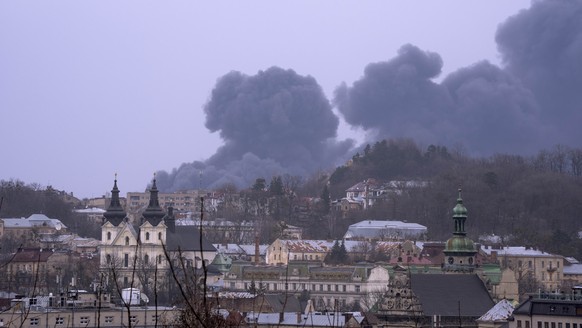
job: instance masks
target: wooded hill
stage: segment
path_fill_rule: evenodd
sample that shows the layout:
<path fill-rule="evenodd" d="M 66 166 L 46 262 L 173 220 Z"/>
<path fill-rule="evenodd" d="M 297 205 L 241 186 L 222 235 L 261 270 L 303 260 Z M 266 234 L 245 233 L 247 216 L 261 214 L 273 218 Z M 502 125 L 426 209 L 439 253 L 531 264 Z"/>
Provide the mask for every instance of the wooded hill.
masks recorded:
<path fill-rule="evenodd" d="M 476 242 L 481 235 L 494 234 L 503 237 L 505 245 L 525 245 L 536 246 L 550 252 L 582 258 L 582 241 L 578 237 L 578 231 L 582 230 L 582 150 L 558 145 L 551 150 L 544 150 L 533 156 L 499 154 L 488 157 L 470 157 L 460 152 L 449 152 L 446 147 L 430 145 L 424 150 L 410 140 L 385 140 L 368 146 L 360 153 L 356 154 L 349 163 L 336 169 L 330 177 L 331 199 L 345 197 L 345 190 L 356 183 L 372 177 L 385 182 L 392 180 L 419 180 L 428 182 L 427 188 L 409 190 L 401 195 L 392 195 L 382 204 L 359 214 L 353 220 L 364 218 L 405 220 L 427 225 L 431 240 L 446 240 L 452 232 L 453 224 L 451 217 L 457 196 L 457 189 L 461 186 L 464 203 L 468 210 L 467 232 Z"/>

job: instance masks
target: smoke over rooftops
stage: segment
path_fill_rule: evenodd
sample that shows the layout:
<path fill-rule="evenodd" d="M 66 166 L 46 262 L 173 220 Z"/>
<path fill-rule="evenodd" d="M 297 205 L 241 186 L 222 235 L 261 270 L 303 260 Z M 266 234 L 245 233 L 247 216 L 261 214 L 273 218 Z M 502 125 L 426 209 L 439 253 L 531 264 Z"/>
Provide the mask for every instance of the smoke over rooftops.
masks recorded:
<path fill-rule="evenodd" d="M 366 65 L 362 77 L 351 85 L 342 84 L 336 89 L 333 102 L 348 124 L 365 130 L 375 141 L 388 138 L 411 138 L 424 144 L 463 145 L 471 154 L 482 155 L 504 152 L 527 154 L 557 144 L 580 147 L 582 114 L 582 1 L 553 0 L 532 2 L 531 8 L 519 12 L 500 25 L 495 38 L 503 61 L 502 68 L 483 60 L 449 74 L 439 83 L 434 81 L 441 72 L 443 60 L 439 54 L 422 50 L 412 44 L 404 45 L 392 60 Z M 222 137 L 224 144 L 208 161 L 184 164 L 170 173 L 162 172 L 158 177 L 160 190 L 169 190 L 215 186 L 229 181 L 246 188 L 258 177 L 268 178 L 276 174 L 306 175 L 318 169 L 330 168 L 349 155 L 353 145 L 352 140 L 340 141 L 335 140 L 338 123 L 329 103 L 315 79 L 309 76 L 300 76 L 293 71 L 273 67 L 252 76 L 234 72 L 228 73 L 219 80 L 204 110 L 207 116 L 206 127 Z M 200 171 L 204 172 L 204 183 L 198 184 Z"/>

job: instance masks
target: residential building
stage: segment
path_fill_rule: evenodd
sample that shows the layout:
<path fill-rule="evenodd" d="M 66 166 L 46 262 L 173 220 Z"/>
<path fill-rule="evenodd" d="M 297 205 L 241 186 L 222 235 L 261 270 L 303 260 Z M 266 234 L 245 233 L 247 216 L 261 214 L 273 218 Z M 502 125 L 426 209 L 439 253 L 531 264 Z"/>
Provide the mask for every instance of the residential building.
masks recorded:
<path fill-rule="evenodd" d="M 50 218 L 43 214 L 33 214 L 27 218 L 8 218 L 0 219 L 0 236 L 8 235 L 15 239 L 20 239 L 32 241 L 37 241 L 43 235 L 50 235 L 67 232 L 68 228 L 59 220 Z"/>
<path fill-rule="evenodd" d="M 542 251 L 532 247 L 522 246 L 513 246 L 497 247 L 481 246 L 481 250 L 487 254 L 492 262 L 498 263 L 504 268 L 511 268 L 515 273 L 517 280 L 533 278 L 540 283 L 544 291 L 554 291 L 560 288 L 562 284 L 564 276 L 564 257 L 560 255 L 552 254 Z"/>
<path fill-rule="evenodd" d="M 73 210 L 74 213 L 78 214 L 78 215 L 87 219 L 87 221 L 96 223 L 101 224 L 102 222 L 103 214 L 106 212 L 105 209 L 97 207 L 89 207 L 91 208 L 77 209 Z"/>
<path fill-rule="evenodd" d="M 330 251 L 334 243 L 323 240 L 289 240 L 277 239 L 267 248 L 266 261 L 267 264 L 286 264 L 290 261 L 305 261 L 322 262 Z"/>
<path fill-rule="evenodd" d="M 509 321 L 509 328 L 578 328 L 582 327 L 582 316 L 580 312 L 582 308 L 582 296 L 577 292 L 569 294 L 550 294 L 542 293 L 533 295 L 514 309 L 512 320 Z"/>
<path fill-rule="evenodd" d="M 10 255 L 5 265 L 2 266 L 2 277 L 0 280 L 0 288 L 5 291 L 11 292 L 24 293 L 33 289 L 41 293 L 47 293 L 56 289 L 62 279 L 62 273 L 59 268 L 65 268 L 66 264 L 71 262 L 72 258 L 71 254 L 62 252 L 55 252 L 48 249 L 34 248 L 21 248 L 15 253 Z"/>
<path fill-rule="evenodd" d="M 380 266 L 372 265 L 340 266 L 322 266 L 318 264 L 307 262 L 292 262 L 285 266 L 256 266 L 246 262 L 233 262 L 230 270 L 224 279 L 225 289 L 231 291 L 248 291 L 254 288 L 269 293 L 290 293 L 298 295 L 308 292 L 316 310 L 326 310 L 360 308 L 368 309 L 374 304 L 373 300 L 380 293 L 384 292 L 390 279 L 388 270 Z"/>

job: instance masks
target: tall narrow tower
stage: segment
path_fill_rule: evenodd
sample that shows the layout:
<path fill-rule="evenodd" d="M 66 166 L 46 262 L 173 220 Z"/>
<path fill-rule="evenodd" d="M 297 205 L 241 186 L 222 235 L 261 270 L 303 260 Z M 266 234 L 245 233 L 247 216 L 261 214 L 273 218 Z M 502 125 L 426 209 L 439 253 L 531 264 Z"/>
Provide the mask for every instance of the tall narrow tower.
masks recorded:
<path fill-rule="evenodd" d="M 463 204 L 463 201 L 461 197 L 461 189 L 459 189 L 459 194 L 456 205 L 453 209 L 454 232 L 452 237 L 447 240 L 444 251 L 445 261 L 443 268 L 444 271 L 453 272 L 472 272 L 475 268 L 475 256 L 477 252 L 473 241 L 466 236 L 465 227 L 465 223 L 467 219 L 467 210 Z"/>
<path fill-rule="evenodd" d="M 113 189 L 111 191 L 111 199 L 110 204 L 106 211 L 103 215 L 103 223 L 108 221 L 115 226 L 118 226 L 126 217 L 126 213 L 122 207 L 119 196 L 119 190 L 117 186 L 117 173 L 115 177 Z"/>

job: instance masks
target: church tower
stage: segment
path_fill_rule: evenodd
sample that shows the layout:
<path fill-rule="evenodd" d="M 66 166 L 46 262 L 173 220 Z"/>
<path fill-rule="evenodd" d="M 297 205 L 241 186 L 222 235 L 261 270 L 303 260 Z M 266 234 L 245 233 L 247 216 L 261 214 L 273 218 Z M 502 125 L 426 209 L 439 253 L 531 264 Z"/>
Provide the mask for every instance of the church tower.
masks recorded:
<path fill-rule="evenodd" d="M 461 189 L 459 189 L 459 194 L 456 205 L 453 209 L 454 232 L 452 237 L 447 240 L 444 251 L 445 259 L 443 270 L 447 272 L 473 272 L 475 268 L 475 256 L 477 251 L 472 240 L 466 236 L 465 227 L 465 223 L 467 219 L 467 210 L 463 204 L 463 201 L 461 197 Z"/>
<path fill-rule="evenodd" d="M 111 199 L 110 204 L 106 211 L 103 215 L 103 223 L 109 222 L 115 226 L 119 226 L 119 224 L 127 217 L 126 213 L 122 207 L 120 201 L 119 194 L 119 190 L 117 186 L 117 173 L 115 177 L 113 189 L 111 191 Z"/>
<path fill-rule="evenodd" d="M 158 189 L 157 190 L 155 175 L 154 177 L 152 185 L 150 189 L 150 195 L 149 204 L 145 211 L 143 212 L 142 217 L 142 223 L 149 222 L 153 226 L 157 226 L 162 220 L 166 214 L 159 204 Z"/>

